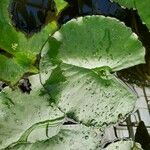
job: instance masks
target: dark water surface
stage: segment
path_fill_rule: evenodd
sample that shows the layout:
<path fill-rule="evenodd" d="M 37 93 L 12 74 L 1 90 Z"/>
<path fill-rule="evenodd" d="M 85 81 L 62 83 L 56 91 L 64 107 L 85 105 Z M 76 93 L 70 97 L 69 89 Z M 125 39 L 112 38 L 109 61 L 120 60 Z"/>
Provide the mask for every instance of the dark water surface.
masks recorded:
<path fill-rule="evenodd" d="M 52 20 L 55 17 L 56 13 L 56 8 L 54 0 L 12 0 L 11 4 L 10 5 L 10 11 L 12 18 L 13 23 L 17 29 L 21 31 L 26 33 L 27 34 L 32 34 L 32 33 L 40 31 L 42 27 Z"/>
<path fill-rule="evenodd" d="M 100 15 L 111 16 L 120 19 L 122 21 L 124 21 L 126 18 L 128 13 L 125 9 L 121 8 L 121 6 L 116 3 L 113 3 L 108 0 L 66 0 L 69 4 L 69 6 L 63 10 L 60 14 L 60 16 L 59 21 L 58 19 L 59 24 L 63 24 L 70 20 L 71 19 L 79 16 L 92 15 Z"/>

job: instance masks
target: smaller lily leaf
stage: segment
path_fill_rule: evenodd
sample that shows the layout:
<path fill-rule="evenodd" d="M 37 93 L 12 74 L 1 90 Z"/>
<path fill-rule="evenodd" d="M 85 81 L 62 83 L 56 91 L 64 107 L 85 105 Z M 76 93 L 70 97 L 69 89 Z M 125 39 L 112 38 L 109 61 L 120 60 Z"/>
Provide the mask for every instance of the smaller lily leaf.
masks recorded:
<path fill-rule="evenodd" d="M 63 119 L 64 114 L 62 113 L 55 107 L 50 106 L 49 101 L 49 95 L 45 94 L 41 92 L 42 89 L 42 85 L 40 83 L 39 79 L 39 75 L 35 75 L 37 76 L 31 76 L 30 80 L 32 85 L 32 87 L 31 85 L 32 90 L 30 94 L 26 94 L 22 93 L 19 89 L 17 89 L 13 91 L 11 89 L 7 88 L 3 89 L 0 93 L 0 148 L 4 148 L 13 143 L 18 141 L 23 141 L 23 142 L 27 140 L 29 134 L 37 127 L 42 125 L 46 127 L 47 124 L 56 124 L 57 122 L 61 122 Z"/>
<path fill-rule="evenodd" d="M 11 148 L 7 149 L 8 150 L 95 150 L 99 149 L 100 145 L 99 132 L 95 130 L 91 129 L 81 125 L 72 125 L 68 126 L 64 125 L 61 129 L 59 133 L 55 136 L 45 141 L 38 142 L 31 144 L 33 143 L 27 143 L 21 144 L 21 143 Z"/>
<path fill-rule="evenodd" d="M 103 150 L 143 150 L 140 145 L 141 144 L 136 143 L 133 141 L 121 141 L 111 144 L 106 148 Z"/>

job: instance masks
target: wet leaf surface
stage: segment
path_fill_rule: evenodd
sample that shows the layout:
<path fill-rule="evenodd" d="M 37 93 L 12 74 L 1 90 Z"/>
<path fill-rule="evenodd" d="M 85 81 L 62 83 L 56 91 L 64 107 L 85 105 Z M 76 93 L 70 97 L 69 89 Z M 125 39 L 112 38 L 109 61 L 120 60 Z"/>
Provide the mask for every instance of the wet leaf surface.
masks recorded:
<path fill-rule="evenodd" d="M 56 107 L 53 107 L 49 105 L 49 95 L 45 94 L 42 95 L 42 84 L 41 86 L 39 79 L 39 75 L 30 77 L 30 81 L 32 85 L 32 90 L 29 94 L 25 94 L 20 91 L 20 89 L 17 89 L 13 91 L 7 87 L 0 92 L 0 144 L 0 149 L 4 148 L 13 143 L 18 141 L 20 138 L 20 142 L 26 142 L 26 139 L 30 133 L 31 132 L 37 127 L 42 125 L 46 127 L 47 124 L 50 124 L 54 122 L 54 123 L 58 121 L 60 122 L 63 118 L 64 114 L 59 111 Z M 58 120 L 55 118 L 59 118 Z M 56 120 L 54 121 L 51 120 Z"/>
<path fill-rule="evenodd" d="M 68 117 L 83 123 L 88 126 L 96 126 L 101 127 L 106 126 L 112 123 L 116 123 L 119 119 L 123 119 L 126 115 L 132 111 L 136 97 L 124 84 L 109 72 L 114 72 L 133 65 L 144 62 L 144 49 L 134 33 L 132 33 L 131 30 L 117 20 L 101 16 L 95 16 L 81 17 L 73 20 L 64 25 L 64 26 L 49 39 L 42 52 L 44 56 L 41 61 L 41 80 L 51 97 L 51 101 L 56 103 L 61 110 L 66 113 Z M 124 40 L 126 43 L 121 44 Z"/>
<path fill-rule="evenodd" d="M 86 127 L 82 125 L 72 125 L 68 126 L 64 125 L 66 126 L 62 126 L 59 133 L 55 136 L 47 140 L 41 141 L 42 142 L 29 143 L 19 144 L 11 148 L 5 149 L 8 150 L 23 150 L 50 150 L 48 149 L 55 150 L 79 150 L 77 149 L 84 150 L 91 150 L 100 149 L 100 141 L 98 138 L 99 136 L 97 131 Z"/>

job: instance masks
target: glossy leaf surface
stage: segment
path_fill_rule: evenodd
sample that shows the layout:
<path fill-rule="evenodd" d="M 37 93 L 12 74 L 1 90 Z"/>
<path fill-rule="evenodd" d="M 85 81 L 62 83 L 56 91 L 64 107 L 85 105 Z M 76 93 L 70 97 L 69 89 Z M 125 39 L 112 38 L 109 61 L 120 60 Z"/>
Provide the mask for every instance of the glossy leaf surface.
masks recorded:
<path fill-rule="evenodd" d="M 137 64 L 144 63 L 144 59 L 145 51 L 141 43 L 138 39 L 136 35 L 132 32 L 130 28 L 128 28 L 122 23 L 115 19 L 107 17 L 100 16 L 96 16 L 92 17 L 88 16 L 89 17 L 80 17 L 76 20 L 71 21 L 62 27 L 59 31 L 55 33 L 53 37 L 60 43 L 60 47 L 53 52 L 51 52 L 51 57 L 55 57 L 64 63 L 89 69 L 99 68 L 105 66 L 110 67 L 111 71 L 116 71 L 133 66 Z"/>

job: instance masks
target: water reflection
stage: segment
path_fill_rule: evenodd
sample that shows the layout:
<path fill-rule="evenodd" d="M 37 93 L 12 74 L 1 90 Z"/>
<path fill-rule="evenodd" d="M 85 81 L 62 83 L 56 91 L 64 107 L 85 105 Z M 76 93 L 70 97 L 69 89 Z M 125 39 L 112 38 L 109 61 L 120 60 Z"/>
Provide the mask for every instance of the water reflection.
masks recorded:
<path fill-rule="evenodd" d="M 10 10 L 12 18 L 12 20 L 16 28 L 23 32 L 28 33 L 26 34 L 31 34 L 40 30 L 41 30 L 41 28 L 54 18 L 56 14 L 56 10 L 55 3 L 53 0 L 23 0 L 17 1 L 19 0 L 13 0 L 10 6 Z"/>
<path fill-rule="evenodd" d="M 108 0 L 75 0 L 66 0 L 69 4 L 70 5 L 61 12 L 63 13 L 60 13 L 60 17 L 58 21 L 60 23 L 58 24 L 63 24 L 72 19 L 73 18 L 80 16 L 91 15 L 100 15 L 111 16 L 117 18 L 122 21 L 127 17 L 128 13 L 128 12 L 119 5 L 117 3 L 111 2 Z"/>

